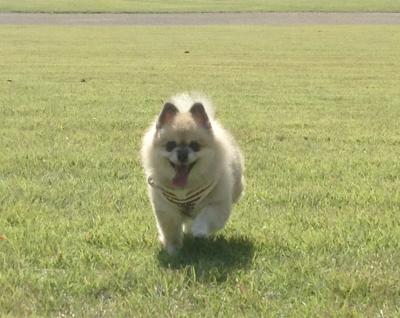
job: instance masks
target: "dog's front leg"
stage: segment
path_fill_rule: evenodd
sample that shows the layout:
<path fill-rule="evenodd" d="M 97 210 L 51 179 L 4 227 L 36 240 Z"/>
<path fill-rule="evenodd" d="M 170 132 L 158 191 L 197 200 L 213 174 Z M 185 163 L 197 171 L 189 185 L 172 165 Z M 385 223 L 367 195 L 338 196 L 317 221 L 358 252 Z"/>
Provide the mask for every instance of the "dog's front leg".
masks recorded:
<path fill-rule="evenodd" d="M 205 207 L 201 212 L 194 220 L 192 226 L 192 232 L 193 236 L 198 237 L 206 237 L 211 234 L 218 230 L 222 229 L 227 221 L 231 212 L 231 205 L 224 202 L 212 204 Z"/>
<path fill-rule="evenodd" d="M 177 252 L 182 246 L 182 217 L 176 211 L 160 210 L 156 210 L 155 212 L 157 220 L 157 226 L 159 234 L 159 238 L 162 244 L 165 249 L 169 254 L 173 254 Z"/>

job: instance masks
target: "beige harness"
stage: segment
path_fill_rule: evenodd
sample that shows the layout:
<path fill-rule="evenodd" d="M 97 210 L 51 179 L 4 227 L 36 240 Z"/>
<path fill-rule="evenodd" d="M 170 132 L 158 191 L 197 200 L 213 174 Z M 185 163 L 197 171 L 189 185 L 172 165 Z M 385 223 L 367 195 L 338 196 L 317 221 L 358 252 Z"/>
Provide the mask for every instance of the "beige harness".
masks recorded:
<path fill-rule="evenodd" d="M 217 181 L 212 181 L 208 184 L 200 187 L 196 189 L 188 191 L 183 189 L 179 190 L 166 189 L 156 184 L 151 176 L 148 179 L 149 185 L 159 190 L 166 200 L 175 205 L 181 210 L 181 212 L 187 216 L 191 216 L 190 212 L 209 194 L 214 187 Z"/>

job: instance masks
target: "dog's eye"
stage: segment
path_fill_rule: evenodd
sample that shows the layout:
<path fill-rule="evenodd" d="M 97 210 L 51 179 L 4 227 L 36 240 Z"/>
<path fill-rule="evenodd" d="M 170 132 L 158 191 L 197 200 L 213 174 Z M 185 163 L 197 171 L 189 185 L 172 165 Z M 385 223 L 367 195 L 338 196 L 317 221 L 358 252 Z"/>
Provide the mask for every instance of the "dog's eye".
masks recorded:
<path fill-rule="evenodd" d="M 177 145 L 175 141 L 171 141 L 167 142 L 166 146 L 166 150 L 169 152 L 171 152 Z"/>
<path fill-rule="evenodd" d="M 198 152 L 200 149 L 200 144 L 196 142 L 191 142 L 189 145 L 189 146 L 194 152 Z"/>

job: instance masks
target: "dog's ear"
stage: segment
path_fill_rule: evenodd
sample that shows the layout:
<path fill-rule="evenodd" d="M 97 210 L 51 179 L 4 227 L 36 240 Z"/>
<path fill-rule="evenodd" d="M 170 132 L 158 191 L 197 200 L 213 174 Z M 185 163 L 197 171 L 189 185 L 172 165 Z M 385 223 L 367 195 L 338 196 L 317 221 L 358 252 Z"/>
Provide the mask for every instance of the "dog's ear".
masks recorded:
<path fill-rule="evenodd" d="M 209 118 L 204 107 L 202 103 L 198 102 L 197 102 L 195 103 L 194 103 L 190 110 L 190 114 L 191 113 L 193 118 L 197 124 L 198 125 L 202 127 L 207 129 L 211 129 L 211 122 L 210 124 Z"/>
<path fill-rule="evenodd" d="M 157 122 L 156 127 L 158 129 L 162 128 L 165 124 L 171 123 L 177 113 L 179 112 L 175 105 L 169 102 L 166 102 L 164 105 L 162 110 L 160 114 Z"/>

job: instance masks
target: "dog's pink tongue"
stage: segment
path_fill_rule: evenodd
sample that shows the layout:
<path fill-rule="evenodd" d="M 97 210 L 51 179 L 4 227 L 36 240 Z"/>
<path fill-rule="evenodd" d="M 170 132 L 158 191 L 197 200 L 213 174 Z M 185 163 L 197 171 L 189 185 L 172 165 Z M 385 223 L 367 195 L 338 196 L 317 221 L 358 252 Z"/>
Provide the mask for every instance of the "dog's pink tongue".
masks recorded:
<path fill-rule="evenodd" d="M 180 187 L 184 187 L 187 183 L 188 176 L 189 172 L 189 168 L 188 165 L 176 165 L 175 168 L 176 174 L 172 181 L 174 186 Z"/>

